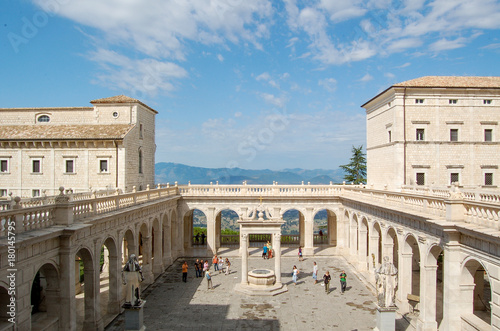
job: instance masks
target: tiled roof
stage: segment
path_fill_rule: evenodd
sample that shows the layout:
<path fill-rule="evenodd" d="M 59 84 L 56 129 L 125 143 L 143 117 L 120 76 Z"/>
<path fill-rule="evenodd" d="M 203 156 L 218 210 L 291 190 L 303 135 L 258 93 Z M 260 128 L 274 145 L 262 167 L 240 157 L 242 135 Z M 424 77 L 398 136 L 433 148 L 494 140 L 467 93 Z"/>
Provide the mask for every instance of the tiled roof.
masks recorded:
<path fill-rule="evenodd" d="M 460 88 L 500 88 L 500 77 L 488 77 L 466 76 L 426 76 L 406 81 L 392 85 L 395 87 L 437 87 Z"/>
<path fill-rule="evenodd" d="M 105 98 L 98 99 L 90 101 L 91 104 L 106 104 L 127 103 L 138 103 L 151 110 L 155 113 L 159 113 L 157 111 L 145 104 L 140 101 L 140 100 L 136 99 L 123 95 L 120 95 L 116 96 Z"/>
<path fill-rule="evenodd" d="M 122 139 L 135 125 L 124 124 L 106 125 L 60 125 L 40 124 L 38 125 L 14 125 L 0 126 L 0 140 L 60 140 L 101 139 Z"/>

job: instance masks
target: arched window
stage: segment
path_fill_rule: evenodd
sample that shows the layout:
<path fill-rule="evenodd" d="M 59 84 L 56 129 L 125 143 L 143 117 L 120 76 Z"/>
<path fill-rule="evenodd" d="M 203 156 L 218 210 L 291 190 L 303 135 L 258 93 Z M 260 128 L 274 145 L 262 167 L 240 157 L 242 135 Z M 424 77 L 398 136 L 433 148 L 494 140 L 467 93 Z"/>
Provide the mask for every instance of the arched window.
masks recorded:
<path fill-rule="evenodd" d="M 139 150 L 139 156 L 138 154 L 139 160 L 139 173 L 142 174 L 142 150 Z"/>
<path fill-rule="evenodd" d="M 37 121 L 41 123 L 51 122 L 50 121 L 50 117 L 47 115 L 42 115 L 38 117 Z"/>

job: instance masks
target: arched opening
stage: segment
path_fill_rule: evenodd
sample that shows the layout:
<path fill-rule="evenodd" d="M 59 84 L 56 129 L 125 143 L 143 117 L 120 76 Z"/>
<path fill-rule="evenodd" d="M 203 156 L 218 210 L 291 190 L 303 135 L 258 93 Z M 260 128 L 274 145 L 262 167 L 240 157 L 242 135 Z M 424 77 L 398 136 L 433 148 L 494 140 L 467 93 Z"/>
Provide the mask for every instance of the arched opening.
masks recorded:
<path fill-rule="evenodd" d="M 239 242 L 240 228 L 238 223 L 239 217 L 237 213 L 233 210 L 229 209 L 225 209 L 220 211 L 217 215 L 215 220 L 216 222 L 215 226 L 216 230 L 216 238 L 217 248 L 224 246 L 239 246 Z"/>
<path fill-rule="evenodd" d="M 316 245 L 324 244 L 332 246 L 337 246 L 337 218 L 335 213 L 327 209 L 324 209 L 319 211 L 315 214 L 313 222 L 314 222 L 314 236 L 313 243 Z"/>
<path fill-rule="evenodd" d="M 358 219 L 356 214 L 353 214 L 351 219 L 350 226 L 350 241 L 351 245 L 350 248 L 350 252 L 351 256 L 356 257 L 357 257 L 359 249 L 358 226 Z"/>
<path fill-rule="evenodd" d="M 77 275 L 76 280 L 77 284 L 76 289 L 76 320 L 78 329 L 89 330 L 97 328 L 98 317 L 100 314 L 100 310 L 95 305 L 96 280 L 94 266 L 94 260 L 90 251 L 86 248 L 81 248 L 76 254 L 75 258 L 76 262 L 75 264 Z"/>
<path fill-rule="evenodd" d="M 162 225 L 163 229 L 162 244 L 162 249 L 163 263 L 164 267 L 169 266 L 172 260 L 171 255 L 171 228 L 170 221 L 167 214 L 166 213 L 163 217 Z"/>
<path fill-rule="evenodd" d="M 368 223 L 367 218 L 363 217 L 360 223 L 359 230 L 359 248 L 358 252 L 359 264 L 359 268 L 362 270 L 367 270 L 369 267 L 368 263 L 370 262 L 368 258 L 369 254 L 369 238 Z"/>
<path fill-rule="evenodd" d="M 370 248 L 371 248 L 369 260 L 373 268 L 377 268 L 382 262 L 382 234 L 381 236 L 382 231 L 380 226 L 378 222 L 373 223 L 373 230 L 370 237 Z"/>
<path fill-rule="evenodd" d="M 171 242 L 170 240 L 171 246 L 171 254 L 172 260 L 176 260 L 174 259 L 177 258 L 178 254 L 179 238 L 178 230 L 177 217 L 177 213 L 173 210 L 170 219 L 170 225 L 171 235 L 170 233 Z"/>
<path fill-rule="evenodd" d="M 402 300 L 409 303 L 408 309 L 412 311 L 417 308 L 417 304 L 420 301 L 415 298 L 420 297 L 420 252 L 418 242 L 413 235 L 409 235 L 405 240 L 402 254 L 400 282 L 402 281 L 402 285 L 403 295 Z"/>
<path fill-rule="evenodd" d="M 31 286 L 31 300 L 32 312 L 31 321 L 32 329 L 57 328 L 60 308 L 59 307 L 60 296 L 59 283 L 59 275 L 55 266 L 49 263 L 45 263 L 36 273 Z M 6 304 L 2 309 L 6 308 Z"/>
<path fill-rule="evenodd" d="M 122 265 L 124 265 L 127 261 L 130 255 L 133 254 L 138 255 L 138 254 L 136 250 L 136 245 L 134 240 L 134 236 L 131 230 L 129 228 L 125 233 L 123 238 L 122 251 Z"/>
<path fill-rule="evenodd" d="M 399 263 L 399 255 L 398 257 L 399 247 L 398 240 L 396 230 L 392 227 L 388 229 L 387 235 L 384 246 L 384 256 L 388 256 L 393 263 L 398 269 L 400 268 Z"/>
<path fill-rule="evenodd" d="M 121 265 L 121 257 L 118 253 L 118 249 L 115 240 L 109 236 L 104 242 L 100 251 L 100 279 L 100 290 L 101 314 L 104 320 L 104 324 L 110 321 L 120 312 L 120 306 L 119 297 L 120 287 L 118 279 L 118 271 Z"/>
<path fill-rule="evenodd" d="M 284 223 L 281 227 L 281 241 L 282 245 L 286 246 L 297 245 L 304 247 L 304 233 L 305 229 L 304 216 L 299 210 L 295 209 L 291 209 L 283 212 L 283 219 Z"/>
<path fill-rule="evenodd" d="M 443 267 L 444 257 L 443 250 L 439 245 L 435 245 L 430 249 L 425 266 L 425 273 L 426 277 L 424 287 L 425 285 L 425 298 L 422 299 L 426 301 L 428 316 L 425 317 L 429 320 L 434 320 L 436 328 L 438 328 L 443 318 Z"/>
<path fill-rule="evenodd" d="M 184 248 L 187 249 L 193 247 L 207 246 L 207 218 L 204 212 L 198 209 L 194 209 L 187 212 L 184 216 Z"/>
<path fill-rule="evenodd" d="M 153 268 L 152 263 L 152 242 L 148 227 L 146 223 L 143 223 L 140 228 L 139 233 L 138 240 L 139 238 L 138 247 L 139 254 L 138 258 L 140 265 L 141 263 L 144 280 L 144 285 L 151 284 L 154 280 Z"/>
<path fill-rule="evenodd" d="M 7 329 L 8 331 L 8 327 L 13 325 L 7 320 L 11 317 L 7 314 L 10 310 L 11 309 L 7 306 L 10 304 L 10 296 L 6 288 L 2 286 L 0 286 L 0 330 Z"/>
<path fill-rule="evenodd" d="M 153 273 L 155 278 L 159 276 L 162 273 L 163 269 L 162 243 L 162 233 L 159 221 L 158 219 L 154 219 L 153 222 L 151 238 L 151 252 L 153 269 Z"/>
<path fill-rule="evenodd" d="M 463 301 L 462 317 L 464 315 L 473 314 L 485 324 L 491 325 L 491 309 L 490 305 L 491 299 L 491 290 L 490 279 L 488 274 L 482 263 L 474 259 L 470 259 L 465 264 L 462 269 L 461 283 L 460 288 L 460 294 Z"/>

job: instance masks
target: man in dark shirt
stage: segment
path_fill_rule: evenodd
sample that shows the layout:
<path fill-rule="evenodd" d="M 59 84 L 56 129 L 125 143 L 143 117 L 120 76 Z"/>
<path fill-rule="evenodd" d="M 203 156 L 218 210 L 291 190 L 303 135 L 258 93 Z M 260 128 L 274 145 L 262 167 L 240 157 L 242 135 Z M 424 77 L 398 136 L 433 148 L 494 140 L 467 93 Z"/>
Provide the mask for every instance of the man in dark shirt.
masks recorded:
<path fill-rule="evenodd" d="M 200 269 L 201 271 L 199 260 L 198 258 L 194 264 L 195 268 L 196 278 L 201 277 Z"/>
<path fill-rule="evenodd" d="M 328 295 L 329 293 L 329 283 L 331 279 L 331 277 L 329 273 L 329 271 L 326 271 L 325 276 L 324 274 L 323 278 L 325 289 L 325 291 Z"/>

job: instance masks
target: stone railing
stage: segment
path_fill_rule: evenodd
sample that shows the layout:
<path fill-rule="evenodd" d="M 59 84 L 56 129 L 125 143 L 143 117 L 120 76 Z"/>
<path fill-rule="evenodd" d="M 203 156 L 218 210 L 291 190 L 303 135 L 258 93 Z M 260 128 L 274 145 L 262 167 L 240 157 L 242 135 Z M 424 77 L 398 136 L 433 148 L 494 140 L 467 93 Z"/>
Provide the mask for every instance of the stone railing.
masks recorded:
<path fill-rule="evenodd" d="M 6 236 L 10 233 L 19 233 L 27 231 L 49 227 L 54 224 L 54 212 L 57 205 L 51 205 L 39 207 L 24 208 L 20 208 L 18 200 L 14 208 L 0 212 L 0 237 Z"/>
<path fill-rule="evenodd" d="M 464 200 L 481 202 L 492 203 L 500 203 L 500 190 L 496 189 L 495 190 L 491 189 L 468 189 L 459 188 L 464 197 Z M 450 193 L 455 188 L 452 186 L 445 188 L 436 188 L 420 186 L 402 186 L 402 193 L 410 193 L 429 196 L 448 198 L 450 197 Z"/>

